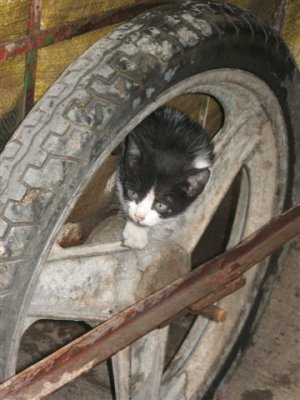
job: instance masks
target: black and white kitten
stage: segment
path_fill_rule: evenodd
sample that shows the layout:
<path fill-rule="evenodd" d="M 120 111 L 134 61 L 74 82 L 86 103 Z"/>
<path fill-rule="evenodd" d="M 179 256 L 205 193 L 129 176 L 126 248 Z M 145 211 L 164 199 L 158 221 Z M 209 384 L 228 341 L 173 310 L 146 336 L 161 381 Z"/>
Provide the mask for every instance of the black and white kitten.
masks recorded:
<path fill-rule="evenodd" d="M 176 109 L 168 107 L 163 107 L 158 109 L 146 118 L 129 134 L 124 143 L 118 171 L 117 185 L 120 202 L 128 217 L 127 223 L 123 232 L 123 245 L 133 248 L 143 248 L 147 243 L 148 228 L 176 216 L 185 211 L 203 190 L 210 176 L 209 169 L 213 161 L 213 147 L 202 127 L 193 121 L 184 113 Z"/>

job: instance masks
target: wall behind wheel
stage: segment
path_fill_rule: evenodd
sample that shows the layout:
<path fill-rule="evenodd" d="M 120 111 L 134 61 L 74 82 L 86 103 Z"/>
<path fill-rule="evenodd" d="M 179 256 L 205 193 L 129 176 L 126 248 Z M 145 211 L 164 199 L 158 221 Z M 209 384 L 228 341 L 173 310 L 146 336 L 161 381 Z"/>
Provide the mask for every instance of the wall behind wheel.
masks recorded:
<path fill-rule="evenodd" d="M 119 24 L 129 18 L 134 12 L 134 7 L 142 7 L 146 8 L 159 3 L 177 1 L 138 0 L 30 0 L 0 0 L 0 151 L 18 125 L 36 101 L 40 98 L 67 66 L 95 42 L 105 35 Z M 287 0 L 230 0 L 226 2 L 250 10 L 275 27 L 281 29 L 283 22 Z M 285 38 L 300 65 L 300 37 L 295 33 L 300 23 L 300 0 L 293 0 L 290 4 L 283 32 Z M 32 33 L 41 38 L 37 46 L 33 46 L 32 51 L 25 51 L 24 44 Z M 55 31 L 63 25 L 67 28 L 56 35 Z M 19 55 L 11 51 L 20 45 Z M 95 23 L 94 15 L 98 15 L 97 23 Z M 89 20 L 90 24 L 82 25 Z M 98 16 L 103 16 L 102 22 Z M 65 33 L 70 28 L 71 32 Z"/>

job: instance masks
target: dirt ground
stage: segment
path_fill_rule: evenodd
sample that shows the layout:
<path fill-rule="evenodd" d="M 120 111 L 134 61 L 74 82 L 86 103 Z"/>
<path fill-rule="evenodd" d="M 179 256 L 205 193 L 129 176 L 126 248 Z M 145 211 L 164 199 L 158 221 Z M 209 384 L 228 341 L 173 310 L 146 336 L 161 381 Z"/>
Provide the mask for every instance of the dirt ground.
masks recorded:
<path fill-rule="evenodd" d="M 292 244 L 284 268 L 274 286 L 270 299 L 249 347 L 237 368 L 233 373 L 232 378 L 226 383 L 222 392 L 217 396 L 216 400 L 300 400 L 300 310 L 299 306 L 300 290 L 300 236 Z"/>

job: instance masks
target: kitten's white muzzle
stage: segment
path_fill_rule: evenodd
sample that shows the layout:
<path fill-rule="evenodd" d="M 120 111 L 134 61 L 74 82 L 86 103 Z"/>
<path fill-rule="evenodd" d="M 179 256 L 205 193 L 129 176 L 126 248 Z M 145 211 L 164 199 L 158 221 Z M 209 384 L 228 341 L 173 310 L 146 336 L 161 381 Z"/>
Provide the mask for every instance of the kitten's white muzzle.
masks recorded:
<path fill-rule="evenodd" d="M 134 214 L 136 215 L 134 215 L 135 221 L 140 223 L 145 219 L 145 215 Z"/>
<path fill-rule="evenodd" d="M 153 226 L 157 224 L 160 220 L 159 214 L 155 211 L 156 210 L 151 209 L 146 212 L 142 214 L 141 214 L 140 210 L 137 211 L 138 208 L 136 203 L 131 203 L 130 201 L 129 206 L 129 215 L 133 221 L 141 225 L 146 226 Z"/>
<path fill-rule="evenodd" d="M 159 214 L 154 210 L 152 208 L 155 198 L 155 194 L 153 188 L 151 188 L 144 198 L 138 203 L 133 201 L 129 201 L 128 205 L 129 207 L 128 211 L 130 216 L 132 220 L 141 225 L 146 226 L 152 226 L 158 223 L 160 219 Z"/>

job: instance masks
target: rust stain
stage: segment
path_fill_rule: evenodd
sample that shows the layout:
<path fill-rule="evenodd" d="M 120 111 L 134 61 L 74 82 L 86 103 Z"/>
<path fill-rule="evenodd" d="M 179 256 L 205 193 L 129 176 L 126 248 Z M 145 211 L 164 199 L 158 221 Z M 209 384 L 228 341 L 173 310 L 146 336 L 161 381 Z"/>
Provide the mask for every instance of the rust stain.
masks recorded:
<path fill-rule="evenodd" d="M 28 189 L 25 194 L 21 200 L 20 203 L 21 206 L 26 206 L 32 204 L 37 197 L 38 197 L 39 193 L 39 189 Z"/>

